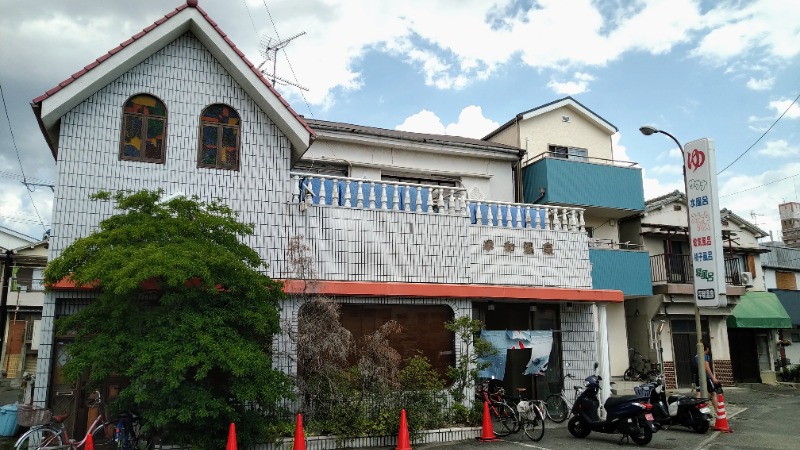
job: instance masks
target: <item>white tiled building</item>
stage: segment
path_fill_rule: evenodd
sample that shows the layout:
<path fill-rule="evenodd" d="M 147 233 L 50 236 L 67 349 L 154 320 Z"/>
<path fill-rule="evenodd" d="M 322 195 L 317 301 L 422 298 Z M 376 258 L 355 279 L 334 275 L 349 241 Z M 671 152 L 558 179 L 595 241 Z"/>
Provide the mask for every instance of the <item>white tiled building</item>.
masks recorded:
<path fill-rule="evenodd" d="M 183 195 L 224 202 L 240 214 L 241 221 L 255 223 L 255 235 L 246 240 L 267 263 L 269 276 L 284 280 L 288 297 L 281 312 L 288 326 L 296 326 L 299 296 L 306 288 L 285 261 L 290 240 L 301 237 L 310 250 L 316 278 L 315 291 L 336 298 L 343 303 L 343 324 L 357 331 L 391 318 L 404 324 L 402 352 L 407 356 L 420 347 L 439 369 L 454 362 L 460 350 L 442 323 L 460 314 L 482 319 L 489 329 L 552 329 L 557 338 L 547 379 L 526 381 L 541 398 L 567 369 L 579 377 L 588 375 L 595 360 L 605 361 L 605 305 L 622 303 L 621 290 L 593 288 L 584 209 L 573 205 L 534 205 L 517 203 L 512 177 L 522 154 L 518 147 L 466 138 L 408 133 L 323 121 L 307 121 L 297 115 L 198 5 L 190 1 L 33 101 L 34 109 L 57 164 L 58 172 L 49 258 L 55 258 L 76 239 L 91 234 L 101 220 L 115 213 L 111 204 L 91 201 L 88 196 L 99 191 L 162 189 L 169 195 Z M 57 376 L 67 339 L 54 333 L 53 318 L 76 311 L 88 304 L 96 293 L 61 284 L 45 296 L 35 399 L 37 403 L 80 408 L 81 387 Z M 286 333 L 275 340 L 275 366 L 295 374 L 294 346 Z"/>

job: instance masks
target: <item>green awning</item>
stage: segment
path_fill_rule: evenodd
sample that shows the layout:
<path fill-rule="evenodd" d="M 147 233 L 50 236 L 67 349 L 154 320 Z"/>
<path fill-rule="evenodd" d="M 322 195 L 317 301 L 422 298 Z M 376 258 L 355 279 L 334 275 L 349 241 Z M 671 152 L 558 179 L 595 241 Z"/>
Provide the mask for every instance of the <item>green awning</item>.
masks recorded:
<path fill-rule="evenodd" d="M 730 328 L 760 328 L 779 329 L 792 328 L 792 322 L 787 312 L 775 294 L 768 292 L 757 292 L 751 291 L 742 296 L 727 320 L 727 326 Z"/>

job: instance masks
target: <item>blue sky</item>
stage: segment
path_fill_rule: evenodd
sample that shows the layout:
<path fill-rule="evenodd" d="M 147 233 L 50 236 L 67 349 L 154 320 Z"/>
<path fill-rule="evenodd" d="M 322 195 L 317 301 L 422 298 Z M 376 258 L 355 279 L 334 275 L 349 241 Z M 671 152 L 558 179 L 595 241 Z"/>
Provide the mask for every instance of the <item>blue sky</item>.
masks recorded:
<path fill-rule="evenodd" d="M 686 142 L 705 136 L 716 141 L 718 172 L 739 157 L 738 161 L 720 174 L 720 204 L 780 237 L 777 204 L 800 199 L 800 105 L 792 103 L 800 94 L 800 2 L 795 0 L 729 1 L 601 1 L 573 0 L 507 1 L 450 0 L 430 1 L 320 0 L 202 0 L 198 2 L 253 62 L 262 62 L 258 44 L 265 38 L 282 39 L 304 31 L 278 54 L 277 75 L 309 88 L 305 93 L 291 86 L 277 86 L 296 111 L 308 117 L 394 129 L 480 137 L 519 113 L 569 94 L 620 129 L 614 139 L 616 157 L 638 162 L 644 170 L 646 198 L 683 188 L 680 156 L 673 142 L 665 136 L 641 136 L 638 127 L 650 123 Z M 92 1 L 4 0 L 0 13 L 0 76 L 7 115 L 0 113 L 0 225 L 38 238 L 49 225 L 53 194 L 45 186 L 27 190 L 20 180 L 55 183 L 55 164 L 30 110 L 30 101 L 182 3 L 178 0 L 139 0 L 135 9 L 125 0 Z"/>

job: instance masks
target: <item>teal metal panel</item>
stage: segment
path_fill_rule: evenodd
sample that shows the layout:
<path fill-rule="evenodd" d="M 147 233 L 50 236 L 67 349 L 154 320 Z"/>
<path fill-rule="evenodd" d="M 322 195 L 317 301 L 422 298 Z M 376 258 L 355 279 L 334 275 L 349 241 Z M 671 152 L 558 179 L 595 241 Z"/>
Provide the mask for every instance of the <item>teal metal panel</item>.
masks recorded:
<path fill-rule="evenodd" d="M 523 168 L 522 176 L 525 202 L 532 203 L 541 195 L 541 188 L 545 190 L 545 196 L 535 203 L 543 204 L 552 203 L 640 211 L 644 211 L 644 202 L 643 183 L 641 169 L 556 158 L 545 158 Z"/>
<path fill-rule="evenodd" d="M 622 290 L 625 296 L 652 296 L 652 288 L 649 252 L 642 251 L 607 249 L 589 249 L 589 258 L 592 265 L 592 287 L 596 289 L 609 289 Z"/>

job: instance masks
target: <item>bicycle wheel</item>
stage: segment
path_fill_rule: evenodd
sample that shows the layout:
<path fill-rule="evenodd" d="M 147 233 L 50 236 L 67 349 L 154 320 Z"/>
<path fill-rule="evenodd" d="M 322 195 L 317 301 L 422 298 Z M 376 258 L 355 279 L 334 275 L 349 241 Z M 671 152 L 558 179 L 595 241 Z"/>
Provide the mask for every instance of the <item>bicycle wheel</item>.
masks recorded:
<path fill-rule="evenodd" d="M 35 427 L 23 434 L 17 441 L 15 445 L 15 450 L 32 450 L 56 448 L 64 445 L 63 437 L 58 429 L 47 427 Z"/>
<path fill-rule="evenodd" d="M 538 406 L 535 406 L 532 411 L 535 417 L 532 421 L 527 419 L 522 422 L 523 430 L 526 436 L 528 436 L 532 441 L 537 442 L 541 440 L 544 434 L 545 428 L 545 423 L 543 415 Z"/>
<path fill-rule="evenodd" d="M 97 450 L 109 450 L 117 447 L 113 439 L 113 424 L 107 423 L 105 424 L 99 424 L 92 433 L 92 437 L 94 445 Z"/>
<path fill-rule="evenodd" d="M 570 413 L 566 402 L 562 396 L 558 394 L 550 394 L 545 401 L 545 413 L 554 423 L 561 423 L 565 421 Z"/>
<path fill-rule="evenodd" d="M 518 429 L 518 422 L 516 413 L 511 406 L 504 402 L 495 402 L 490 405 L 490 413 L 494 434 L 500 437 L 507 436 Z"/>

